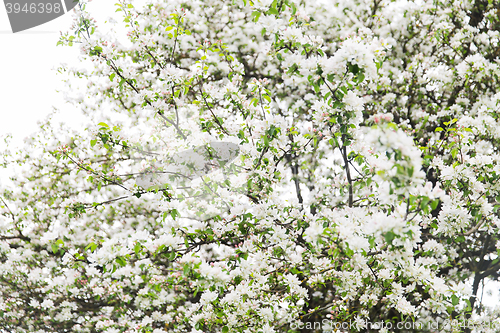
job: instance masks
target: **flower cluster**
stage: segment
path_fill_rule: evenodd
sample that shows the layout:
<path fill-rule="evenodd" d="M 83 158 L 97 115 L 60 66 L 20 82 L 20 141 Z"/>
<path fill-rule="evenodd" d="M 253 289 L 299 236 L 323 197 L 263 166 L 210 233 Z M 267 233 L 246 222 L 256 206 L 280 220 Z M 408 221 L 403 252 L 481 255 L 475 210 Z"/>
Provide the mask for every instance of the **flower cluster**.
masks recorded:
<path fill-rule="evenodd" d="M 335 322 L 374 322 L 415 321 L 426 324 L 480 314 L 485 318 L 498 318 L 498 310 L 484 310 L 478 297 L 480 284 L 499 275 L 500 181 L 500 65 L 498 61 L 500 24 L 496 2 L 399 0 L 365 1 L 196 0 L 140 1 L 120 0 L 109 31 L 96 25 L 84 3 L 75 12 L 74 30 L 61 35 L 61 44 L 80 48 L 83 68 L 61 67 L 60 72 L 68 76 L 65 97 L 89 120 L 86 128 L 68 133 L 46 122 L 26 143 L 25 149 L 1 151 L 0 167 L 20 166 L 0 191 L 0 332 L 267 332 L 298 332 L 294 323 Z"/>

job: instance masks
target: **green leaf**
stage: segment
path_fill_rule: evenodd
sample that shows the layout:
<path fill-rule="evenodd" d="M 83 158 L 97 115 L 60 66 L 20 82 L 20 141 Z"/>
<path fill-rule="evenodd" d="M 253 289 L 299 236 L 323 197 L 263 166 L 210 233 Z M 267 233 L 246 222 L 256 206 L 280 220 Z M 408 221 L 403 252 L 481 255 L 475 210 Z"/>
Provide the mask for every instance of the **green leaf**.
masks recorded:
<path fill-rule="evenodd" d="M 270 8 L 266 13 L 266 14 L 271 15 L 279 15 L 279 11 L 275 8 Z"/>
<path fill-rule="evenodd" d="M 90 249 L 92 253 L 97 247 L 97 245 L 93 242 L 90 243 L 90 244 L 85 247 L 85 251 L 86 250 Z"/>
<path fill-rule="evenodd" d="M 175 220 L 177 216 L 181 216 L 180 215 L 177 209 L 172 209 L 170 212 L 170 214 L 172 218 L 173 219 Z"/>
<path fill-rule="evenodd" d="M 435 210 L 437 207 L 439 203 L 439 199 L 436 199 L 431 202 L 431 206 L 432 210 Z"/>
<path fill-rule="evenodd" d="M 121 256 L 116 258 L 116 262 L 121 266 L 123 267 L 126 266 L 126 260 L 122 257 Z"/>
<path fill-rule="evenodd" d="M 256 22 L 258 21 L 261 15 L 261 12 L 257 11 L 253 11 L 255 12 L 252 12 L 251 16 L 253 17 L 253 21 Z"/>
<path fill-rule="evenodd" d="M 357 80 L 358 84 L 362 82 L 365 78 L 365 77 L 364 73 L 360 72 L 357 77 Z"/>
<path fill-rule="evenodd" d="M 396 235 L 391 231 L 390 231 L 386 233 L 385 234 L 384 236 L 387 243 L 392 244 L 392 242 Z"/>
<path fill-rule="evenodd" d="M 138 242 L 137 242 L 134 247 L 134 251 L 136 255 L 138 255 L 142 247 L 140 243 Z"/>

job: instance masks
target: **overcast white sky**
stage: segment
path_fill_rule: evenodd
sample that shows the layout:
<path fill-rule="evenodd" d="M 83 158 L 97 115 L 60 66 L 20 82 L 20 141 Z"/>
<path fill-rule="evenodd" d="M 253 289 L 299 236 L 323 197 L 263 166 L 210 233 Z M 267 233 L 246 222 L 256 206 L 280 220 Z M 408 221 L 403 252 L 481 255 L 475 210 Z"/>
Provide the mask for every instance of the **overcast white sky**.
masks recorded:
<path fill-rule="evenodd" d="M 52 105 L 61 106 L 62 98 L 54 91 L 59 80 L 52 68 L 62 61 L 68 61 L 71 57 L 75 57 L 76 51 L 69 48 L 56 47 L 60 30 L 65 30 L 71 25 L 71 15 L 67 14 L 43 25 L 16 34 L 12 33 L 4 5 L 0 3 L 0 43 L 2 50 L 0 54 L 0 111 L 1 115 L 0 126 L 0 133 L 12 132 L 17 141 L 36 129 L 37 120 L 43 119 L 52 109 Z"/>
<path fill-rule="evenodd" d="M 14 142 L 19 143 L 29 134 L 37 129 L 37 121 L 43 119 L 56 107 L 61 110 L 62 117 L 69 122 L 74 118 L 70 116 L 76 112 L 69 105 L 65 105 L 61 95 L 55 91 L 62 86 L 61 79 L 63 75 L 56 75 L 55 69 L 61 63 L 76 64 L 78 52 L 76 48 L 56 46 L 61 31 L 67 31 L 72 23 L 72 15 L 69 13 L 44 24 L 19 33 L 12 33 L 3 1 L 0 1 L 0 119 L 0 135 L 10 132 L 14 137 Z M 115 14 L 114 1 L 102 0 L 89 3 L 87 8 L 98 21 L 103 20 Z"/>

